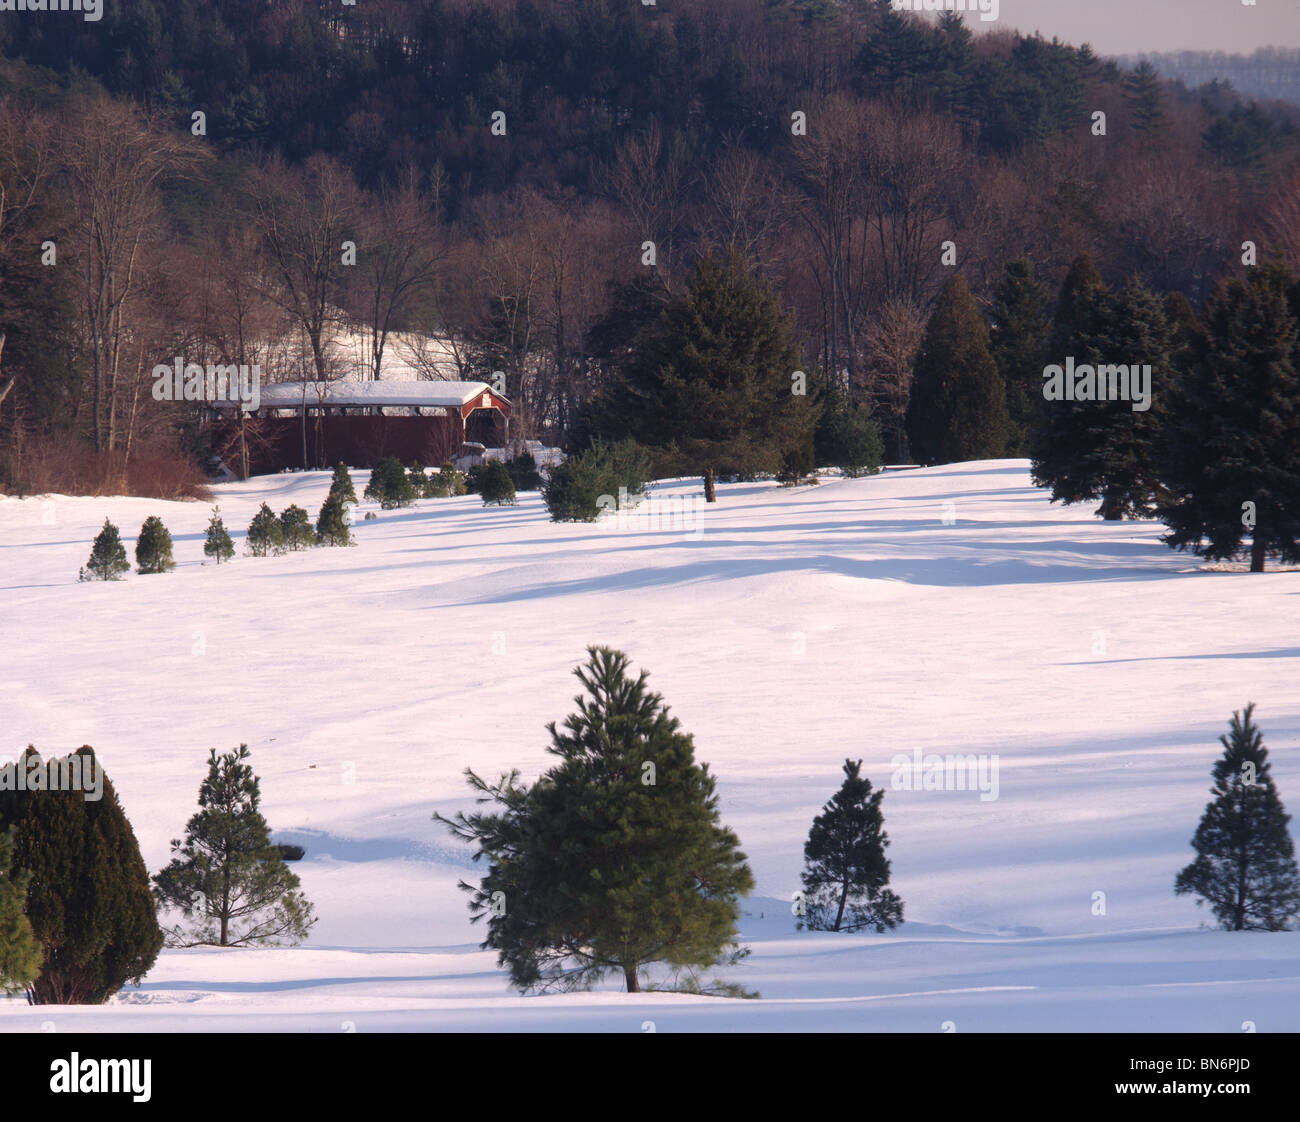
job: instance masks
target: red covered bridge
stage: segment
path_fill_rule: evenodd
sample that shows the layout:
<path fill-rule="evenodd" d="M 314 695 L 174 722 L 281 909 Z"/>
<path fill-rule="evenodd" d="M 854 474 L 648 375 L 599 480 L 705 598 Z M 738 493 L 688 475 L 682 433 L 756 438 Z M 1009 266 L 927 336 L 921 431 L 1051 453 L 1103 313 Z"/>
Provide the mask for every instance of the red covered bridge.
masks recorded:
<path fill-rule="evenodd" d="M 257 410 L 243 414 L 242 434 L 238 402 L 217 402 L 219 444 L 233 465 L 241 460 L 246 447 L 249 474 L 274 472 L 289 468 L 326 468 L 341 461 L 355 467 L 371 467 L 381 458 L 394 455 L 402 462 L 436 466 L 451 459 L 467 440 L 498 448 L 505 445 L 509 436 L 510 401 L 481 381 L 284 382 L 262 386 Z"/>

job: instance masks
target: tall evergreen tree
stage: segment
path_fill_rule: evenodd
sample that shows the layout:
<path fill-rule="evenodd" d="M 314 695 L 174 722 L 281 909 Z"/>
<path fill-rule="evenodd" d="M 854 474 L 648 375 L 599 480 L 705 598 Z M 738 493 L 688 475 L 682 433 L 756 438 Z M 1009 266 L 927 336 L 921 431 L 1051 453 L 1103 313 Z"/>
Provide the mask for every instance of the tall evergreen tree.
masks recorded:
<path fill-rule="evenodd" d="M 1179 873 L 1175 882 L 1175 894 L 1195 894 L 1198 904 L 1208 904 L 1224 930 L 1286 930 L 1300 911 L 1300 873 L 1288 827 L 1290 816 L 1286 814 L 1275 787 L 1261 733 L 1253 723 L 1253 702 L 1242 713 L 1234 712 L 1228 735 L 1219 738 L 1225 752 L 1213 767 L 1212 798 L 1192 841 L 1198 858 Z"/>
<path fill-rule="evenodd" d="M 38 977 L 42 963 L 42 952 L 24 910 L 31 873 L 14 868 L 14 827 L 0 831 L 0 995 L 25 991 Z"/>
<path fill-rule="evenodd" d="M 1161 452 L 1161 478 L 1169 490 L 1159 514 L 1170 532 L 1162 539 L 1173 548 L 1216 560 L 1235 558 L 1249 548 L 1251 572 L 1263 572 L 1270 554 L 1287 563 L 1300 562 L 1300 285 L 1283 266 L 1269 265 L 1252 271 L 1245 283 L 1235 280 L 1222 287 L 1207 307 L 1205 336 L 1200 355 L 1173 401 L 1171 422 Z"/>
<path fill-rule="evenodd" d="M 219 514 L 219 507 L 214 507 L 207 530 L 204 547 L 205 555 L 214 558 L 218 564 L 233 557 L 234 553 L 233 543 Z"/>
<path fill-rule="evenodd" d="M 341 460 L 333 470 L 330 492 L 337 492 L 344 502 L 358 503 L 352 479 L 346 465 Z"/>
<path fill-rule="evenodd" d="M 247 745 L 241 744 L 238 750 L 220 755 L 211 749 L 208 774 L 199 790 L 199 811 L 187 822 L 185 840 L 172 840 L 173 860 L 154 877 L 154 894 L 161 905 L 180 910 L 186 919 L 169 933 L 172 945 L 266 946 L 295 945 L 305 939 L 316 921 L 312 906 L 300 890 L 300 882 L 270 840 L 270 830 L 259 808 L 260 784 L 251 767 Z"/>
<path fill-rule="evenodd" d="M 153 965 L 164 940 L 149 891 L 148 874 L 135 837 L 110 782 L 89 745 L 70 756 L 43 762 L 34 748 L 28 748 L 17 765 L 26 772 L 26 790 L 0 789 L 0 832 L 14 827 L 14 868 L 30 876 L 25 910 L 44 957 L 39 978 L 27 988 L 31 1004 L 102 1004 L 128 981 L 137 982 Z M 81 777 L 81 790 L 64 781 L 75 766 Z M 93 786 L 100 791 L 100 798 L 89 797 Z M 88 781 L 97 771 L 99 783 Z"/>
<path fill-rule="evenodd" d="M 81 572 L 81 580 L 114 580 L 121 579 L 121 575 L 129 571 L 130 567 L 124 547 L 120 539 L 119 529 L 106 518 L 103 527 L 94 540 L 90 557 L 86 565 Z"/>
<path fill-rule="evenodd" d="M 805 869 L 801 877 L 807 898 L 804 922 L 809 929 L 839 931 L 870 927 L 881 933 L 903 921 L 903 903 L 887 886 L 891 867 L 884 852 L 889 843 L 880 806 L 885 790 L 873 790 L 869 779 L 861 775 L 861 761 L 845 760 L 845 781 L 813 823 L 805 849 Z"/>
<path fill-rule="evenodd" d="M 962 274 L 955 274 L 945 285 L 929 321 L 916 365 L 907 416 L 908 439 L 914 459 L 926 465 L 1001 457 L 1005 452 L 1008 423 L 1005 388 L 989 349 L 989 333 Z"/>
<path fill-rule="evenodd" d="M 142 525 L 135 551 L 139 573 L 152 574 L 162 573 L 174 569 L 175 565 L 172 554 L 173 546 L 170 534 L 158 516 L 149 516 Z"/>
<path fill-rule="evenodd" d="M 599 436 L 633 438 L 652 452 L 660 472 L 698 472 L 704 479 L 706 501 L 713 501 L 716 476 L 780 471 L 811 449 L 815 412 L 795 377 L 800 365 L 788 319 L 769 288 L 752 275 L 740 255 L 731 250 L 725 257 L 710 251 L 696 263 L 686 292 L 668 306 L 653 329 L 645 332 L 644 345 L 625 357 L 608 390 L 604 413 L 596 424 Z"/>
<path fill-rule="evenodd" d="M 1144 60 L 1124 78 L 1125 100 L 1133 128 L 1148 144 L 1159 134 L 1164 123 L 1163 95 L 1159 75 L 1149 61 Z"/>
<path fill-rule="evenodd" d="M 1031 434 L 1043 404 L 1042 373 L 1046 362 L 1048 331 L 1045 289 L 1036 281 L 1032 262 L 1023 258 L 1008 262 L 1003 278 L 995 291 L 990 336 L 990 350 L 1005 386 L 1008 420 L 1006 456 L 1017 457 L 1029 455 Z"/>
<path fill-rule="evenodd" d="M 1134 276 L 1117 298 L 1109 291 L 1086 255 L 1075 261 L 1064 285 L 1052 329 L 1049 362 L 1062 368 L 1088 366 L 1096 372 L 1097 396 L 1101 396 L 1103 378 L 1108 387 L 1114 366 L 1140 370 L 1149 365 L 1149 409 L 1133 409 L 1133 400 L 1045 400 L 1032 439 L 1032 467 L 1034 483 L 1051 488 L 1053 500 L 1070 504 L 1096 498 L 1103 500 L 1097 513 L 1107 520 L 1151 516 L 1163 491 L 1158 480 L 1158 443 L 1174 384 L 1174 346 L 1161 302 Z"/>
<path fill-rule="evenodd" d="M 513 771 L 493 787 L 468 770 L 470 785 L 500 811 L 435 817 L 489 860 L 489 871 L 477 886 L 464 883 L 474 920 L 487 919 L 486 948 L 494 948 L 519 989 L 587 988 L 609 972 L 624 978 L 628 992 L 640 991 L 643 971 L 657 962 L 687 972 L 737 960 L 746 953 L 736 946 L 739 899 L 753 888 L 753 878 L 734 833 L 720 824 L 715 782 L 706 765 L 695 764 L 693 740 L 646 684 L 647 673 L 629 677 L 627 655 L 604 647 L 590 647 L 588 664 L 575 670 L 586 691 L 561 730 L 550 723 L 551 751 L 560 761 L 528 789 Z"/>
<path fill-rule="evenodd" d="M 331 492 L 327 497 L 320 510 L 316 526 L 316 542 L 326 546 L 347 546 L 353 544 L 347 514 L 347 509 L 342 499 L 338 494 Z"/>

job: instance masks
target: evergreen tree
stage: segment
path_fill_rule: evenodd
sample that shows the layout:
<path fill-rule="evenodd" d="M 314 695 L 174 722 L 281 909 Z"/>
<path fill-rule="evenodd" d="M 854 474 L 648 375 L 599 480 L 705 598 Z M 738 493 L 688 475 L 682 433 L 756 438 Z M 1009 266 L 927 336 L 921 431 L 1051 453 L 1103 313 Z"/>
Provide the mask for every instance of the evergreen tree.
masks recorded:
<path fill-rule="evenodd" d="M 1159 75 L 1149 61 L 1144 61 L 1124 78 L 1125 102 L 1131 117 L 1133 129 L 1144 138 L 1144 143 L 1151 143 L 1161 131 L 1164 123 L 1163 95 Z"/>
<path fill-rule="evenodd" d="M 164 941 L 149 890 L 148 874 L 135 837 L 110 782 L 89 745 L 70 756 L 45 762 L 29 747 L 17 765 L 26 772 L 26 791 L 0 789 L 0 832 L 14 827 L 14 868 L 29 877 L 25 912 L 42 951 L 41 976 L 27 988 L 31 1004 L 102 1004 L 128 981 L 135 983 L 151 968 Z M 66 779 L 76 773 L 81 777 L 80 790 Z M 100 798 L 89 797 L 98 788 Z"/>
<path fill-rule="evenodd" d="M 312 905 L 300 891 L 300 880 L 286 865 L 277 846 L 270 843 L 270 830 L 259 809 L 260 784 L 251 767 L 247 745 L 241 744 L 238 750 L 220 755 L 211 749 L 208 774 L 199 790 L 199 811 L 187 822 L 185 840 L 172 840 L 173 860 L 154 877 L 154 893 L 161 906 L 180 910 L 186 919 L 168 934 L 172 945 L 266 946 L 295 945 L 305 939 L 316 921 Z"/>
<path fill-rule="evenodd" d="M 702 474 L 706 501 L 714 501 L 716 476 L 777 472 L 810 452 L 816 417 L 808 395 L 796 393 L 799 360 L 788 319 L 770 289 L 751 274 L 743 260 L 734 250 L 723 258 L 711 251 L 697 261 L 686 291 L 666 307 L 655 326 L 643 334 L 643 346 L 624 356 L 613 376 L 596 429 L 602 436 L 633 438 L 655 456 L 657 472 Z"/>
<path fill-rule="evenodd" d="M 296 505 L 291 505 L 282 512 L 280 519 L 282 535 L 285 548 L 291 551 L 297 551 L 308 548 L 315 544 L 315 537 L 308 513 L 302 508 Z"/>
<path fill-rule="evenodd" d="M 1046 362 L 1048 327 L 1045 289 L 1035 280 L 1032 262 L 1022 258 L 1007 263 L 1004 275 L 995 292 L 990 333 L 990 350 L 1006 388 L 1008 435 L 1005 454 L 1011 457 L 1028 456 L 1031 434 L 1042 406 L 1042 372 Z"/>
<path fill-rule="evenodd" d="M 161 519 L 156 516 L 149 516 L 142 525 L 135 552 L 139 573 L 150 574 L 162 573 L 174 569 L 175 565 L 172 555 L 172 539 Z"/>
<path fill-rule="evenodd" d="M 205 555 L 214 558 L 218 564 L 233 557 L 234 553 L 233 543 L 219 514 L 219 507 L 214 507 L 213 512 L 207 529 L 204 550 Z"/>
<path fill-rule="evenodd" d="M 814 447 L 815 463 L 819 466 L 839 467 L 845 476 L 852 478 L 879 471 L 884 459 L 883 440 L 867 401 L 852 402 L 843 387 L 829 379 L 825 385 L 821 409 L 814 433 Z"/>
<path fill-rule="evenodd" d="M 1075 367 L 1090 366 L 1096 373 L 1097 389 L 1109 382 L 1113 367 L 1150 368 L 1150 408 L 1136 411 L 1131 400 L 1050 400 L 1043 403 L 1032 441 L 1034 483 L 1051 488 L 1053 500 L 1069 504 L 1096 498 L 1103 500 L 1097 513 L 1107 520 L 1152 516 L 1163 492 L 1157 464 L 1168 400 L 1175 388 L 1173 363 L 1176 349 L 1161 303 L 1135 275 L 1117 298 L 1105 286 L 1087 255 L 1078 258 L 1067 275 L 1053 325 L 1049 354 L 1051 363 L 1066 370 L 1072 357 Z"/>
<path fill-rule="evenodd" d="M 370 479 L 364 492 L 364 499 L 378 501 L 383 509 L 387 510 L 409 506 L 417 499 L 417 493 L 400 460 L 394 457 L 385 457 L 377 462 L 371 473 Z"/>
<path fill-rule="evenodd" d="M 845 781 L 813 823 L 805 849 L 805 869 L 801 877 L 806 895 L 805 925 L 812 930 L 856 930 L 871 926 L 879 933 L 903 922 L 903 903 L 887 886 L 891 867 L 883 851 L 889 844 L 880 807 L 885 790 L 872 790 L 871 782 L 860 774 L 862 761 L 845 760 Z"/>
<path fill-rule="evenodd" d="M 1213 767 L 1213 800 L 1209 803 L 1191 844 L 1199 856 L 1177 875 L 1175 894 L 1195 894 L 1199 905 L 1207 903 L 1224 930 L 1285 930 L 1300 911 L 1300 874 L 1284 808 L 1273 782 L 1262 737 L 1252 720 L 1253 702 L 1240 714 L 1234 711 L 1229 735 L 1218 738 L 1225 751 Z"/>
<path fill-rule="evenodd" d="M 338 494 L 332 493 L 327 496 L 319 513 L 316 528 L 316 540 L 319 544 L 327 546 L 350 546 L 352 541 L 345 503 Z"/>
<path fill-rule="evenodd" d="M 907 416 L 907 433 L 914 459 L 925 465 L 1001 457 L 1005 451 L 1008 425 L 1006 392 L 989 349 L 988 331 L 963 276 L 956 274 L 945 285 L 929 321 L 916 365 Z"/>
<path fill-rule="evenodd" d="M 26 991 L 39 975 L 42 962 L 42 952 L 24 910 L 31 873 L 14 868 L 14 828 L 0 831 L 0 995 Z"/>
<path fill-rule="evenodd" d="M 484 505 L 492 504 L 501 505 L 515 505 L 516 495 L 514 483 L 507 466 L 500 461 L 493 460 L 484 465 L 480 485 L 480 490 Z"/>
<path fill-rule="evenodd" d="M 104 525 L 92 544 L 92 551 L 89 559 L 81 574 L 82 580 L 114 580 L 121 579 L 121 575 L 129 571 L 130 567 L 117 527 L 106 518 Z"/>
<path fill-rule="evenodd" d="M 341 461 L 334 467 L 330 491 L 338 493 L 344 502 L 358 503 L 353 483 L 347 466 Z"/>
<path fill-rule="evenodd" d="M 429 487 L 429 479 L 425 472 L 424 466 L 416 462 L 412 462 L 407 471 L 407 476 L 414 498 L 428 497 Z"/>
<path fill-rule="evenodd" d="M 624 978 L 628 992 L 640 991 L 643 971 L 656 962 L 686 972 L 739 960 L 746 952 L 736 946 L 739 899 L 753 888 L 753 878 L 734 833 L 720 824 L 714 780 L 706 765 L 695 764 L 693 741 L 646 683 L 646 673 L 630 678 L 627 655 L 604 647 L 590 647 L 588 664 L 575 670 L 586 691 L 560 731 L 552 722 L 550 752 L 561 760 L 529 788 L 520 785 L 514 771 L 493 787 L 468 770 L 470 786 L 501 810 L 435 818 L 489 859 L 489 871 L 478 886 L 463 883 L 474 920 L 487 918 L 486 948 L 494 948 L 519 989 L 586 988 L 610 972 Z"/>
<path fill-rule="evenodd" d="M 285 546 L 283 526 L 273 511 L 266 503 L 262 503 L 249 525 L 246 540 L 246 547 L 250 555 L 262 557 L 282 552 Z"/>
<path fill-rule="evenodd" d="M 1216 560 L 1235 558 L 1249 547 L 1251 572 L 1263 572 L 1269 554 L 1287 563 L 1300 562 L 1300 286 L 1284 267 L 1272 265 L 1253 270 L 1245 283 L 1235 280 L 1220 289 L 1207 308 L 1205 340 L 1185 384 L 1174 398 L 1171 421 L 1161 455 L 1161 478 L 1169 490 L 1159 514 L 1170 532 L 1162 539 L 1173 548 Z"/>

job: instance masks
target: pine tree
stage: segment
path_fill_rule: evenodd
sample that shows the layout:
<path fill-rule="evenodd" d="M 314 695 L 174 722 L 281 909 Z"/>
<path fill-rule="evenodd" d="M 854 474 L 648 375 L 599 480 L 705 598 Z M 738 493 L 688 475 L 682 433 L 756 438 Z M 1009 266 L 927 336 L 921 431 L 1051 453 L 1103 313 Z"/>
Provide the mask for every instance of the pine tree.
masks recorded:
<path fill-rule="evenodd" d="M 42 952 L 24 910 L 31 874 L 14 868 L 14 827 L 0 831 L 0 995 L 26 991 L 38 977 L 42 963 Z"/>
<path fill-rule="evenodd" d="M 262 503 L 249 525 L 246 538 L 246 548 L 250 555 L 261 556 L 282 552 L 285 548 L 284 528 L 274 512 L 266 503 Z"/>
<path fill-rule="evenodd" d="M 1002 457 L 1006 446 L 1008 422 L 1005 389 L 989 349 L 988 330 L 963 277 L 956 273 L 945 285 L 927 327 L 915 369 L 907 417 L 907 433 L 913 457 L 922 465 Z"/>
<path fill-rule="evenodd" d="M 1199 856 L 1176 876 L 1175 893 L 1196 895 L 1198 905 L 1207 903 L 1224 930 L 1285 930 L 1300 911 L 1300 873 L 1288 827 L 1290 816 L 1286 814 L 1273 782 L 1262 736 L 1252 719 L 1253 702 L 1241 714 L 1234 711 L 1229 734 L 1219 738 L 1225 752 L 1213 767 L 1212 798 L 1191 843 Z"/>
<path fill-rule="evenodd" d="M 805 869 L 801 877 L 806 892 L 804 925 L 813 930 L 858 930 L 870 926 L 880 933 L 903 922 L 903 903 L 887 886 L 891 867 L 883 852 L 889 844 L 880 807 L 885 790 L 873 790 L 870 781 L 861 775 L 861 761 L 845 760 L 845 781 L 813 823 L 805 849 Z"/>
<path fill-rule="evenodd" d="M 1160 302 L 1135 275 L 1116 298 L 1104 284 L 1086 254 L 1075 261 L 1063 287 L 1049 345 L 1050 362 L 1058 367 L 1089 366 L 1109 384 L 1111 367 L 1150 368 L 1150 408 L 1134 410 L 1132 400 L 1045 400 L 1032 439 L 1032 473 L 1035 484 L 1051 487 L 1052 499 L 1067 504 L 1101 498 L 1098 514 L 1106 520 L 1152 516 L 1163 492 L 1158 476 L 1159 449 L 1169 401 L 1176 384 L 1173 362 L 1177 347 Z"/>
<path fill-rule="evenodd" d="M 605 408 L 592 424 L 602 437 L 634 439 L 652 453 L 660 472 L 702 474 L 706 501 L 714 501 L 716 477 L 780 471 L 802 461 L 810 452 L 816 416 L 808 395 L 799 393 L 799 360 L 789 321 L 769 287 L 752 275 L 742 258 L 734 251 L 723 257 L 709 251 L 696 264 L 685 292 L 668 305 L 653 328 L 644 332 L 643 345 L 622 356 L 605 398 Z"/>
<path fill-rule="evenodd" d="M 156 516 L 149 516 L 142 525 L 135 552 L 139 573 L 150 574 L 162 573 L 174 569 L 175 565 L 172 555 L 172 539 L 161 519 Z"/>
<path fill-rule="evenodd" d="M 407 472 L 407 478 L 415 498 L 429 497 L 429 490 L 430 482 L 423 465 L 413 461 L 409 466 Z"/>
<path fill-rule="evenodd" d="M 1159 75 L 1149 61 L 1144 61 L 1124 78 L 1125 102 L 1132 119 L 1132 128 L 1144 138 L 1144 143 L 1151 143 L 1162 130 L 1164 122 L 1163 95 Z"/>
<path fill-rule="evenodd" d="M 884 459 L 883 442 L 879 428 L 866 401 L 852 402 L 844 388 L 829 379 L 824 388 L 820 413 L 814 433 L 815 464 L 840 468 L 845 476 L 852 478 L 879 471 Z"/>
<path fill-rule="evenodd" d="M 149 888 L 148 874 L 135 837 L 109 780 L 89 745 L 70 756 L 45 762 L 29 747 L 17 765 L 26 772 L 26 790 L 0 790 L 0 832 L 14 826 L 14 868 L 30 876 L 25 911 L 43 955 L 40 977 L 27 989 L 31 1004 L 101 1004 L 129 981 L 136 983 L 151 968 L 164 941 Z M 80 790 L 67 779 L 79 774 Z"/>
<path fill-rule="evenodd" d="M 349 502 L 355 505 L 357 500 L 353 483 L 348 469 L 344 463 L 340 461 L 333 470 L 330 492 L 337 492 L 344 502 Z"/>
<path fill-rule="evenodd" d="M 516 495 L 514 483 L 507 466 L 500 461 L 493 460 L 484 465 L 480 485 L 483 504 L 512 505 L 516 504 Z"/>
<path fill-rule="evenodd" d="M 346 507 L 339 495 L 332 493 L 327 496 L 319 513 L 316 528 L 316 540 L 319 544 L 327 546 L 350 546 L 352 542 Z"/>
<path fill-rule="evenodd" d="M 610 972 L 623 978 L 629 993 L 640 991 L 643 972 L 655 962 L 686 972 L 739 960 L 746 952 L 736 946 L 739 899 L 753 888 L 753 878 L 735 835 L 720 824 L 714 780 L 706 765 L 695 764 L 693 741 L 646 683 L 646 673 L 630 678 L 627 655 L 604 647 L 591 647 L 587 664 L 574 670 L 586 690 L 561 730 L 550 723 L 551 753 L 560 759 L 531 789 L 520 785 L 515 771 L 493 786 L 467 770 L 471 786 L 501 811 L 437 818 L 463 840 L 474 842 L 491 867 L 479 885 L 461 884 L 470 894 L 473 919 L 487 919 L 486 947 L 495 949 L 518 989 L 586 988 Z"/>
<path fill-rule="evenodd" d="M 180 910 L 186 919 L 168 933 L 171 945 L 268 946 L 295 945 L 305 939 L 316 921 L 312 905 L 299 890 L 301 884 L 270 840 L 270 830 L 259 809 L 260 784 L 251 767 L 247 745 L 241 744 L 238 750 L 219 755 L 211 749 L 208 774 L 199 790 L 199 811 L 187 822 L 185 840 L 172 840 L 173 860 L 154 877 L 154 893 L 160 905 Z"/>
<path fill-rule="evenodd" d="M 417 492 L 400 461 L 394 457 L 385 457 L 377 462 L 371 473 L 370 479 L 364 492 L 364 499 L 378 501 L 384 510 L 410 506 L 417 497 Z"/>
<path fill-rule="evenodd" d="M 219 515 L 219 507 L 214 507 L 213 512 L 207 529 L 204 550 L 205 555 L 214 558 L 218 564 L 233 557 L 234 553 L 233 543 Z"/>
<path fill-rule="evenodd" d="M 118 528 L 106 518 L 103 528 L 94 540 L 90 557 L 82 572 L 82 580 L 114 580 L 121 579 L 121 575 L 129 571 L 130 567 L 124 547 L 120 539 Z"/>
<path fill-rule="evenodd" d="M 1300 562 L 1300 285 L 1284 267 L 1272 265 L 1253 270 L 1245 283 L 1233 280 L 1217 292 L 1206 311 L 1206 328 L 1200 356 L 1173 401 L 1171 419 L 1160 456 L 1160 475 L 1168 490 L 1159 514 L 1170 532 L 1162 539 L 1171 547 L 1215 560 L 1232 559 L 1249 550 L 1251 572 L 1263 572 L 1270 554 L 1287 563 Z"/>
<path fill-rule="evenodd" d="M 1045 289 L 1035 280 L 1032 262 L 1022 258 L 1008 263 L 1004 275 L 995 292 L 990 333 L 990 350 L 1005 385 L 1008 419 L 1008 434 L 1005 455 L 1015 457 L 1028 456 L 1031 434 L 1042 406 L 1042 372 L 1046 361 L 1048 326 Z"/>
<path fill-rule="evenodd" d="M 282 512 L 280 519 L 282 537 L 285 548 L 291 551 L 297 551 L 309 548 L 315 544 L 315 536 L 308 513 L 303 508 L 292 504 Z"/>

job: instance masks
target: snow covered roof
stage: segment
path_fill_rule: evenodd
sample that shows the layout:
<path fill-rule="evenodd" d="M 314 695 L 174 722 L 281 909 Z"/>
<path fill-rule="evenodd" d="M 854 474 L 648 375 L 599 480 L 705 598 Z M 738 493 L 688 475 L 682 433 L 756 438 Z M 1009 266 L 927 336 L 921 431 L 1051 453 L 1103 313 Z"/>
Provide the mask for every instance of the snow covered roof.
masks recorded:
<path fill-rule="evenodd" d="M 382 379 L 369 382 L 342 380 L 328 382 L 298 381 L 264 384 L 260 388 L 260 407 L 265 408 L 296 407 L 302 405 L 304 384 L 308 406 L 324 404 L 344 406 L 407 406 L 457 408 L 465 405 L 482 394 L 493 392 L 486 383 L 474 381 L 442 381 L 438 380 L 404 381 Z M 219 402 L 220 406 L 234 406 L 239 402 Z"/>

